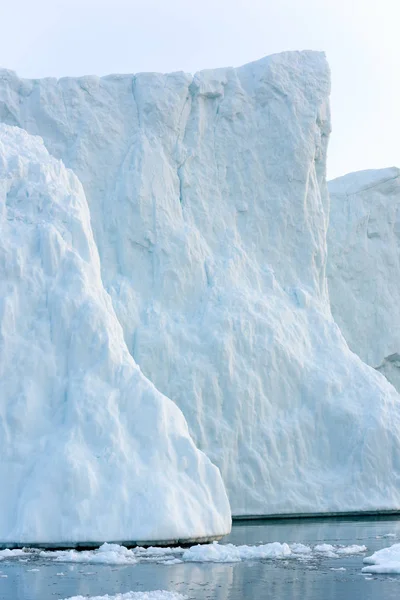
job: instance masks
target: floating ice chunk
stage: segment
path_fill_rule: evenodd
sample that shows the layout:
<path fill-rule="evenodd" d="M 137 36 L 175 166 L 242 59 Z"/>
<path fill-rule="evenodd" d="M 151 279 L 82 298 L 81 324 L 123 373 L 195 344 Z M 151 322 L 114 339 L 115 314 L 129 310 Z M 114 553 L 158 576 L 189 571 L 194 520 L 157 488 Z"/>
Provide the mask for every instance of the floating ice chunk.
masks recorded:
<path fill-rule="evenodd" d="M 305 545 L 300 543 L 295 543 L 290 545 L 290 547 L 291 551 L 295 554 L 307 555 L 312 553 L 312 551 L 311 547 Z"/>
<path fill-rule="evenodd" d="M 335 552 L 335 547 L 329 544 L 319 544 L 314 547 L 314 551 L 317 553 L 323 554 L 328 557 L 334 558 L 338 556 Z"/>
<path fill-rule="evenodd" d="M 370 556 L 364 558 L 363 562 L 369 566 L 363 568 L 361 572 L 368 573 L 393 574 L 400 574 L 400 544 L 395 544 L 389 547 L 384 548 L 374 553 Z"/>
<path fill-rule="evenodd" d="M 364 545 L 351 545 L 349 546 L 344 546 L 336 548 L 336 553 L 341 555 L 352 554 L 362 553 L 366 551 L 367 551 L 367 547 Z"/>
<path fill-rule="evenodd" d="M 363 545 L 337 546 L 334 546 L 329 544 L 319 544 L 314 547 L 314 552 L 325 555 L 327 557 L 335 558 L 339 555 L 345 555 L 356 554 L 364 552 L 367 550 L 367 547 Z"/>
<path fill-rule="evenodd" d="M 183 553 L 182 560 L 186 562 L 238 562 L 242 560 L 260 559 L 267 558 L 281 558 L 292 555 L 288 544 L 275 542 L 258 546 L 250 546 L 244 545 L 240 546 L 236 546 L 232 544 L 219 544 L 215 541 L 213 544 L 203 545 L 197 545 L 190 548 Z"/>
<path fill-rule="evenodd" d="M 366 546 L 355 545 L 345 546 L 322 544 L 312 547 L 299 543 L 274 542 L 255 545 L 237 545 L 214 542 L 210 544 L 195 545 L 187 549 L 180 547 L 136 547 L 129 549 L 120 545 L 106 543 L 94 550 L 80 551 L 75 550 L 41 551 L 30 549 L 32 553 L 37 554 L 43 559 L 47 559 L 57 562 L 120 565 L 133 565 L 146 562 L 150 562 L 168 565 L 178 564 L 184 562 L 202 562 L 225 563 L 266 559 L 270 560 L 288 558 L 292 560 L 304 560 L 316 558 L 337 558 L 342 555 L 358 554 L 366 551 Z"/>
<path fill-rule="evenodd" d="M 3 559 L 10 558 L 19 556 L 26 553 L 24 550 L 16 549 L 12 550 L 8 549 L 3 549 L 5 550 L 0 550 L 0 560 L 5 560 Z"/>
<path fill-rule="evenodd" d="M 187 597 L 175 592 L 164 591 L 156 590 L 158 591 L 144 592 L 128 592 L 123 594 L 119 593 L 115 595 L 91 596 L 93 597 L 83 596 L 75 596 L 63 600 L 186 600 Z"/>
<path fill-rule="evenodd" d="M 85 563 L 110 564 L 112 565 L 131 564 L 135 564 L 137 561 L 135 554 L 138 554 L 138 549 L 128 549 L 122 545 L 104 543 L 99 549 L 91 551 L 78 551 L 74 550 L 58 551 L 44 551 L 40 553 L 41 557 L 47 557 L 54 558 L 55 561 L 60 562 Z"/>

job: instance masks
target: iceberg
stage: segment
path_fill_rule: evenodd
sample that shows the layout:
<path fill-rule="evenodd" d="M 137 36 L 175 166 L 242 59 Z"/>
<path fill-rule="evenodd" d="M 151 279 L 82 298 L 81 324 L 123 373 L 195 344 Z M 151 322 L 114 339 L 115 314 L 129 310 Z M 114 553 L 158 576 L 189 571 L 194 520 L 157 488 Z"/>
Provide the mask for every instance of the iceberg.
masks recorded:
<path fill-rule="evenodd" d="M 192 76 L 184 73 L 127 75 L 35 80 L 20 79 L 10 71 L 0 70 L 0 121 L 42 136 L 47 150 L 76 173 L 86 194 L 94 236 L 100 255 L 101 280 L 110 296 L 130 354 L 150 381 L 182 409 L 196 445 L 220 468 L 235 516 L 357 512 L 400 509 L 400 406 L 398 394 L 391 385 L 350 350 L 331 313 L 326 274 L 329 201 L 325 172 L 330 123 L 329 105 L 330 77 L 326 59 L 322 52 L 284 52 L 241 67 L 203 71 Z M 135 421 L 123 420 L 126 436 Z M 212 498 L 223 498 L 216 490 Z"/>
<path fill-rule="evenodd" d="M 219 471 L 202 452 L 198 451 L 189 435 L 185 420 L 177 405 L 161 394 L 144 376 L 129 353 L 109 296 L 102 285 L 99 257 L 91 230 L 89 210 L 80 181 L 60 161 L 49 155 L 41 140 L 17 128 L 0 125 L 0 509 L 0 546 L 36 544 L 66 546 L 94 544 L 104 541 L 155 542 L 217 538 L 229 532 L 231 523 L 229 503 Z"/>
<path fill-rule="evenodd" d="M 399 257 L 400 239 L 400 171 L 397 167 L 351 173 L 329 182 L 329 190 L 331 199 L 330 220 L 328 235 L 328 278 L 332 312 L 350 347 L 362 360 L 382 373 L 400 391 L 400 318 L 398 311 L 400 300 L 400 261 Z"/>

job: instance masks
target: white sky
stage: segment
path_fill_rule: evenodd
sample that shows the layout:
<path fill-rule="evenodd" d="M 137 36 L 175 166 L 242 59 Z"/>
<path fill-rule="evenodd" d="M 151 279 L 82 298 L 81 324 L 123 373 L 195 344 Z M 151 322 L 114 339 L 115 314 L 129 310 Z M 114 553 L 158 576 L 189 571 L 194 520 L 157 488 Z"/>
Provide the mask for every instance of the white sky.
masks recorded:
<path fill-rule="evenodd" d="M 0 66 L 15 70 L 22 77 L 36 77 L 92 74 L 127 73 L 184 70 L 192 73 L 203 68 L 237 66 L 269 54 L 285 50 L 310 49 L 325 50 L 332 69 L 332 110 L 333 126 L 328 161 L 328 174 L 330 178 L 355 170 L 400 165 L 400 0 L 109 0 L 0 0 Z"/>

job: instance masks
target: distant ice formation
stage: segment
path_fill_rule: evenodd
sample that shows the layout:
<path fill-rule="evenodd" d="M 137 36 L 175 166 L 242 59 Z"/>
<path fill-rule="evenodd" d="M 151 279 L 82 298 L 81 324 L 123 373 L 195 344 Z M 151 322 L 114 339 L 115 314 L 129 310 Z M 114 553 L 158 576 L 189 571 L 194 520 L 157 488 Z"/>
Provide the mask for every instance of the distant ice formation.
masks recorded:
<path fill-rule="evenodd" d="M 62 544 L 109 541 L 149 541 L 205 539 L 221 536 L 230 530 L 229 504 L 219 471 L 202 452 L 198 451 L 189 435 L 184 417 L 176 405 L 160 393 L 143 375 L 128 352 L 111 301 L 102 284 L 99 258 L 92 234 L 88 208 L 82 187 L 75 175 L 58 160 L 49 155 L 41 140 L 17 128 L 0 125 L 0 509 L 0 544 Z"/>
<path fill-rule="evenodd" d="M 364 361 L 384 374 L 395 387 L 400 390 L 400 182 L 400 168 L 379 169 L 351 173 L 328 183 L 331 200 L 328 240 L 328 276 L 330 296 L 333 315 L 340 327 L 350 347 Z"/>
<path fill-rule="evenodd" d="M 325 176 L 326 150 L 330 127 L 329 106 L 330 76 L 323 53 L 297 52 L 271 56 L 243 67 L 199 72 L 193 77 L 184 73 L 125 75 L 23 81 L 10 71 L 0 71 L 0 120 L 41 135 L 49 152 L 75 171 L 85 189 L 93 229 L 100 256 L 102 282 L 109 293 L 131 355 L 156 387 L 175 401 L 183 411 L 196 444 L 222 469 L 234 515 L 320 513 L 393 509 L 400 509 L 400 404 L 398 394 L 386 380 L 351 352 L 331 314 L 326 277 L 326 241 L 329 205 Z M 136 423 L 133 418 L 123 422 L 127 434 Z M 217 478 L 212 498 L 222 499 Z M 226 514 L 224 506 L 212 514 Z"/>

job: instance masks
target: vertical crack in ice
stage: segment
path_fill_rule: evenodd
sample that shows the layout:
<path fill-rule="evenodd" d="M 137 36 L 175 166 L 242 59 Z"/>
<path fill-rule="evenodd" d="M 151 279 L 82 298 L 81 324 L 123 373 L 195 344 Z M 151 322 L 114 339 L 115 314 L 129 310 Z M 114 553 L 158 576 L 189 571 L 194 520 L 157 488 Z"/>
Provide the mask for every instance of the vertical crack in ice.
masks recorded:
<path fill-rule="evenodd" d="M 221 105 L 224 99 L 224 93 L 216 97 L 216 103 L 217 105 L 214 119 L 213 132 L 213 145 L 214 163 L 216 168 L 217 180 L 219 184 L 219 169 L 217 157 L 215 138 L 216 138 L 216 130 L 218 125 L 219 119 L 219 113 Z M 223 90 L 225 91 L 225 85 L 222 81 Z"/>
<path fill-rule="evenodd" d="M 183 175 L 182 171 L 188 157 L 189 156 L 180 156 L 183 151 L 186 155 L 185 141 L 188 123 L 192 113 L 193 94 L 192 89 L 193 77 L 187 88 L 187 94 L 178 119 L 178 127 L 175 152 L 177 163 L 177 174 L 179 185 L 179 201 L 182 208 L 184 204 L 183 191 Z M 184 118 L 185 110 L 189 104 L 189 109 L 186 118 Z"/>
<path fill-rule="evenodd" d="M 132 78 L 132 95 L 134 103 L 136 108 L 138 124 L 139 125 L 139 129 L 141 129 L 141 123 L 139 107 L 137 100 L 136 92 L 137 80 L 137 75 L 133 75 Z"/>

